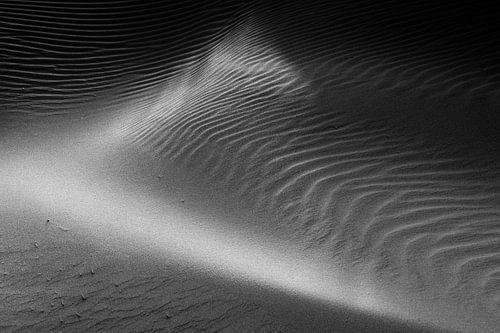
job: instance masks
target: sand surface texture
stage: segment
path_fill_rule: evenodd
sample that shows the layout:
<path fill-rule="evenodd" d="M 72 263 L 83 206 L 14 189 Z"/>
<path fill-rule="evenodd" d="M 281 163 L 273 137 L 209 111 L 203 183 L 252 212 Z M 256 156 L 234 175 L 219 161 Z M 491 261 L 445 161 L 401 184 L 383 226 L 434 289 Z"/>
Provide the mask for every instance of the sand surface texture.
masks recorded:
<path fill-rule="evenodd" d="M 239 2 L 235 1 L 191 2 L 112 0 L 75 2 L 1 0 L 0 5 L 0 332 L 495 332 L 500 326 L 500 121 L 500 38 L 492 26 L 496 14 L 487 5 L 386 1 Z"/>

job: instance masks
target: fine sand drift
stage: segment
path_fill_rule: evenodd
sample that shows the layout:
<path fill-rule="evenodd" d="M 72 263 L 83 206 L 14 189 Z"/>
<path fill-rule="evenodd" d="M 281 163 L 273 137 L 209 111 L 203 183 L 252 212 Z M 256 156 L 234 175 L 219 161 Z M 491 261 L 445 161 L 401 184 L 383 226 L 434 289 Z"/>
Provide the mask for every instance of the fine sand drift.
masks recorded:
<path fill-rule="evenodd" d="M 488 29 L 491 18 L 484 7 L 451 7 L 434 4 L 357 1 L 278 4 L 223 2 L 212 4 L 124 1 L 58 2 L 5 0 L 0 5 L 0 77 L 0 330 L 16 332 L 64 331 L 267 332 L 494 332 L 500 325 L 500 204 L 498 120 L 500 85 L 496 34 Z"/>

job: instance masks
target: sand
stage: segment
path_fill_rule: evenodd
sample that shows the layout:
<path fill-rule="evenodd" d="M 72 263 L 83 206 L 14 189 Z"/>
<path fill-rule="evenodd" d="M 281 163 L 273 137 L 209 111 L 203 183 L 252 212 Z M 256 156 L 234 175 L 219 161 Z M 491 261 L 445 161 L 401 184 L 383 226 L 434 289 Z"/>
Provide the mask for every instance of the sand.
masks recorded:
<path fill-rule="evenodd" d="M 491 17 L 485 7 L 355 2 L 266 5 L 260 2 L 174 5 L 163 2 L 102 1 L 77 4 L 4 1 L 0 6 L 6 19 L 0 24 L 3 67 L 0 98 L 0 330 L 11 332 L 79 331 L 148 332 L 442 332 L 494 332 L 500 324 L 500 194 L 498 148 L 498 52 L 491 46 L 497 37 L 488 29 Z"/>

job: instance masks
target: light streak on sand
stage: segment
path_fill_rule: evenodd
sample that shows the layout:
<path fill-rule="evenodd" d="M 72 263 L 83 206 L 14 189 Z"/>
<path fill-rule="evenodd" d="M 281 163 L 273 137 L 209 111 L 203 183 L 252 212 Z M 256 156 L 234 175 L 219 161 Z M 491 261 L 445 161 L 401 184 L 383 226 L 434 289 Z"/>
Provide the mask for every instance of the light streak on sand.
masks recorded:
<path fill-rule="evenodd" d="M 414 300 L 400 300 L 386 294 L 370 281 L 370 277 L 341 274 L 322 253 L 306 252 L 288 242 L 272 238 L 265 234 L 247 230 L 217 216 L 189 210 L 176 195 L 161 197 L 148 190 L 148 186 L 133 186 L 105 166 L 117 153 L 121 154 L 121 132 L 109 131 L 70 133 L 71 140 L 60 137 L 34 143 L 24 143 L 24 151 L 8 149 L 8 145 L 4 145 L 2 154 L 5 158 L 0 163 L 0 211 L 22 215 L 26 204 L 45 215 L 39 216 L 42 223 L 49 217 L 62 229 L 91 240 L 96 246 L 111 247 L 153 256 L 193 267 L 219 277 L 252 286 L 260 286 L 331 305 L 345 307 L 399 321 L 432 323 L 442 328 L 459 327 L 459 320 L 454 324 L 449 321 L 450 316 L 444 308 L 440 309 L 441 317 L 436 319 L 433 308 Z"/>
<path fill-rule="evenodd" d="M 40 152 L 9 157 L 0 167 L 0 204 L 3 209 L 11 209 L 20 203 L 34 204 L 40 211 L 46 211 L 56 218 L 58 224 L 74 233 L 89 235 L 99 244 L 116 243 L 125 248 L 138 248 L 194 265 L 210 272 L 227 278 L 277 289 L 296 295 L 357 308 L 384 315 L 402 315 L 393 311 L 391 307 L 374 294 L 369 286 L 351 282 L 349 287 L 337 276 L 316 261 L 299 254 L 288 247 L 280 247 L 264 237 L 250 234 L 234 228 L 211 224 L 209 217 L 190 212 L 178 204 L 150 197 L 141 192 L 134 193 L 115 182 L 105 178 L 82 161 L 82 157 L 93 145 L 82 147 L 74 146 L 60 154 Z"/>

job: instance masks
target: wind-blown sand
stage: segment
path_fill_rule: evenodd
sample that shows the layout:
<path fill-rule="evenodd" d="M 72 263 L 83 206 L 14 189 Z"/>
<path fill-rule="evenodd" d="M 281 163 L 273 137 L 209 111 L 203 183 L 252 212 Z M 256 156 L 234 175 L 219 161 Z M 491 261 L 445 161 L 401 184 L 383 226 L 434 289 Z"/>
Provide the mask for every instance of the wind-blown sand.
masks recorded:
<path fill-rule="evenodd" d="M 78 4 L 67 3 L 3 1 L 0 5 L 1 84 L 0 99 L 0 330 L 35 332 L 45 331 L 288 332 L 424 332 L 439 331 L 494 332 L 500 325 L 500 201 L 497 114 L 500 83 L 494 32 L 488 30 L 490 16 L 485 7 L 361 2 L 265 5 L 261 2 L 171 5 L 165 2 L 103 1 Z"/>

